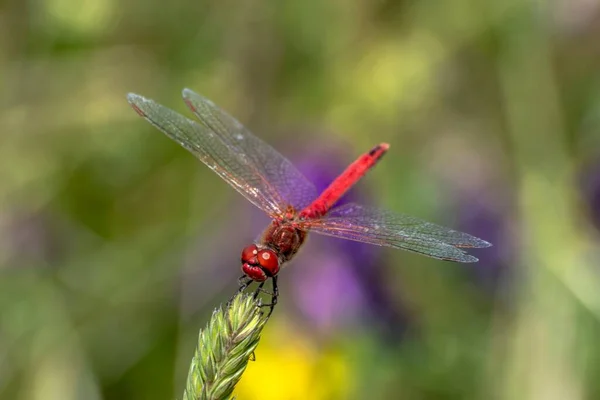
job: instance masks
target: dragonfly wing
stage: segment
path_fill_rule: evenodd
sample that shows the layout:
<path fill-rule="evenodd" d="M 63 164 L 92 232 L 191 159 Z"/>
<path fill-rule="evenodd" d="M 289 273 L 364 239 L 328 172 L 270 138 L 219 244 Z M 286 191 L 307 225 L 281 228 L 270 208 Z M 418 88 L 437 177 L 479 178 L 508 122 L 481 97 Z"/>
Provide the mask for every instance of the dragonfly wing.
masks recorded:
<path fill-rule="evenodd" d="M 283 215 L 287 205 L 280 202 L 280 197 L 276 188 L 272 187 L 264 174 L 256 168 L 254 161 L 246 153 L 224 141 L 222 137 L 209 128 L 151 100 L 130 92 L 127 97 L 128 101 L 138 113 L 153 125 L 193 154 L 251 202 L 273 217 Z"/>
<path fill-rule="evenodd" d="M 320 219 L 303 221 L 302 226 L 313 232 L 336 237 L 416 252 L 433 258 L 466 263 L 479 261 L 476 257 L 467 254 L 462 248 L 480 248 L 492 246 L 488 242 L 465 233 L 447 228 L 412 217 L 350 203 L 333 209 L 330 213 Z"/>
<path fill-rule="evenodd" d="M 312 202 L 317 196 L 315 187 L 304 175 L 295 168 L 293 164 L 272 147 L 254 135 L 238 121 L 217 106 L 211 101 L 189 89 L 183 89 L 183 95 L 184 99 L 189 108 L 193 111 L 202 123 L 216 133 L 229 146 L 240 153 L 246 154 L 249 161 L 269 183 L 280 197 L 279 202 L 292 205 L 297 210 L 301 210 Z"/>

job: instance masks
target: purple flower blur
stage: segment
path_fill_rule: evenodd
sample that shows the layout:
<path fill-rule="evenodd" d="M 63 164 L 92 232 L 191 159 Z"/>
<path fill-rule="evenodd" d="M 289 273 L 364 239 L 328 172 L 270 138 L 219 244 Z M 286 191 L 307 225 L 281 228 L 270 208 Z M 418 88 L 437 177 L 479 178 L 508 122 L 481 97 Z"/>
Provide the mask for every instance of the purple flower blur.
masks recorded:
<path fill-rule="evenodd" d="M 294 296 L 298 308 L 307 319 L 320 329 L 328 330 L 366 318 L 378 321 L 382 329 L 397 339 L 406 330 L 406 319 L 403 311 L 395 309 L 391 300 L 387 294 L 387 289 L 382 271 L 382 252 L 377 247 L 350 241 L 314 235 L 306 246 L 309 250 L 303 251 L 297 261 L 303 265 L 290 270 L 294 280 Z M 305 176 L 315 184 L 318 192 L 323 191 L 355 157 L 339 150 L 341 146 L 325 146 L 315 150 L 305 152 L 308 156 L 300 160 L 296 160 L 296 165 Z M 370 203 L 359 185 L 344 196 L 337 205 L 349 202 Z"/>
<path fill-rule="evenodd" d="M 13 210 L 13 214 L 7 215 L 0 225 L 0 232 L 3 242 L 7 244 L 9 264 L 17 266 L 53 266 L 63 258 L 67 244 L 62 231 L 68 229 L 61 225 L 59 220 L 48 213 L 42 211 L 34 213 L 23 213 Z"/>
<path fill-rule="evenodd" d="M 468 266 L 476 278 L 487 287 L 493 288 L 499 283 L 511 264 L 516 243 L 511 242 L 508 232 L 506 213 L 502 213 L 493 207 L 490 203 L 485 201 L 486 196 L 479 193 L 463 193 L 458 203 L 458 229 L 478 237 L 483 238 L 494 246 L 483 249 L 472 249 L 471 253 L 479 258 L 479 262 Z"/>
<path fill-rule="evenodd" d="M 507 275 L 519 242 L 517 237 L 511 230 L 511 215 L 515 214 L 512 210 L 514 206 L 512 187 L 501 169 L 496 168 L 503 156 L 497 149 L 473 142 L 466 141 L 464 137 L 450 134 L 431 143 L 431 149 L 423 163 L 428 164 L 434 179 L 438 180 L 438 187 L 447 189 L 447 193 L 453 195 L 453 201 L 443 203 L 448 207 L 440 215 L 456 215 L 456 221 L 448 221 L 451 227 L 490 242 L 492 247 L 480 249 L 469 249 L 469 253 L 478 258 L 479 262 L 462 266 L 466 271 L 470 271 L 475 283 L 492 293 Z M 441 218 L 433 222 L 446 225 Z"/>

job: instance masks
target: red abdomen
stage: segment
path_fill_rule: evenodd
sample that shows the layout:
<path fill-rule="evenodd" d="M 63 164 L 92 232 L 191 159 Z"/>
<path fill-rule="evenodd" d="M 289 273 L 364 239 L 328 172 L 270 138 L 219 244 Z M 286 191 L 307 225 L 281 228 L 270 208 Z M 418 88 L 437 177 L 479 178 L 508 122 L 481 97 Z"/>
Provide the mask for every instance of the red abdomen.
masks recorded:
<path fill-rule="evenodd" d="M 309 219 L 318 218 L 326 214 L 341 197 L 370 169 L 379 161 L 389 148 L 389 144 L 385 143 L 381 143 L 373 148 L 369 152 L 362 155 L 342 172 L 327 188 L 322 194 L 300 213 L 300 218 Z"/>

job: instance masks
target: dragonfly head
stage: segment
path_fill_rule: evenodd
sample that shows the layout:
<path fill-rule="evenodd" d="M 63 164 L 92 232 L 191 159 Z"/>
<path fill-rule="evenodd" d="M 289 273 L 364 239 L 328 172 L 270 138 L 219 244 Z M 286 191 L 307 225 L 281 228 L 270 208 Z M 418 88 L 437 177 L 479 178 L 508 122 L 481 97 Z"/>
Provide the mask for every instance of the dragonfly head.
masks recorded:
<path fill-rule="evenodd" d="M 263 282 L 269 278 L 275 276 L 279 271 L 280 267 L 279 260 L 275 252 L 269 248 L 259 249 L 255 243 L 244 248 L 241 255 L 242 270 L 245 275 L 257 282 Z"/>

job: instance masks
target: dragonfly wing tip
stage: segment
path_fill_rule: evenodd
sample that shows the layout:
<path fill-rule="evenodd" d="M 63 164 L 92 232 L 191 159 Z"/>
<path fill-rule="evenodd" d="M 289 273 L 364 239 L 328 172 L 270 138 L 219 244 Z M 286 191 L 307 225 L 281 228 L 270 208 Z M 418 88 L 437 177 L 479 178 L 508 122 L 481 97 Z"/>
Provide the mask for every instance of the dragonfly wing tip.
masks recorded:
<path fill-rule="evenodd" d="M 480 245 L 477 247 L 481 248 L 485 248 L 492 247 L 493 245 L 493 244 L 484 240 L 480 240 Z"/>
<path fill-rule="evenodd" d="M 474 263 L 479 261 L 479 259 L 471 255 L 466 255 L 462 261 L 462 262 L 467 263 Z"/>

